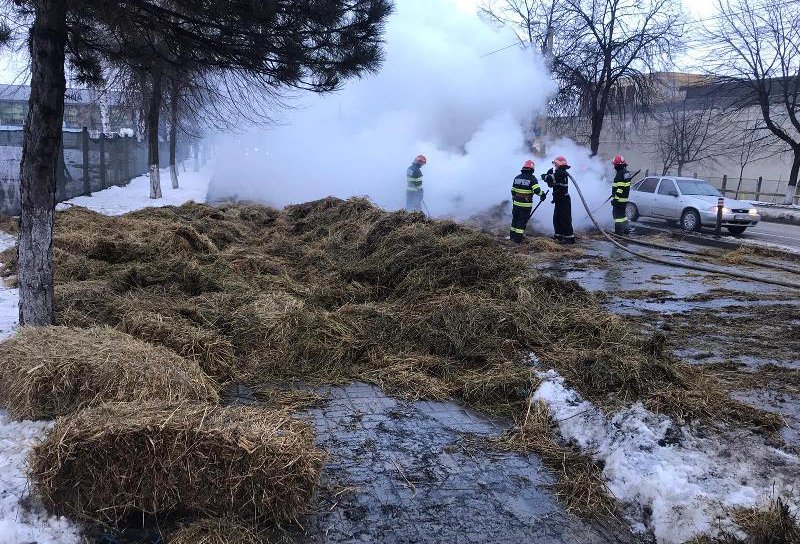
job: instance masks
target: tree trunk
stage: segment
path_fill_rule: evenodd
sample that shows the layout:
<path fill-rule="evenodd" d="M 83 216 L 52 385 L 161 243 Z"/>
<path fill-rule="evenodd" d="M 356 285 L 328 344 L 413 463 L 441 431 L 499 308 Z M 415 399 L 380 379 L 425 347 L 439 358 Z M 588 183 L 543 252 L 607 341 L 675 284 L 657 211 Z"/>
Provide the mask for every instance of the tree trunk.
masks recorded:
<path fill-rule="evenodd" d="M 680 177 L 683 175 L 684 164 L 679 162 L 678 164 L 677 171 L 677 176 Z"/>
<path fill-rule="evenodd" d="M 591 125 L 590 148 L 592 157 L 596 156 L 599 151 L 600 139 L 604 121 L 604 112 L 595 111 L 592 116 Z"/>
<path fill-rule="evenodd" d="M 21 325 L 47 326 L 54 323 L 52 249 L 57 165 L 62 136 L 65 88 L 66 0 L 39 0 L 35 5 L 35 19 L 30 30 L 29 47 L 31 62 L 31 88 L 28 113 L 24 129 L 24 138 L 20 180 L 21 214 L 18 253 L 18 274 L 20 289 L 19 320 Z"/>
<path fill-rule="evenodd" d="M 162 98 L 162 93 L 163 71 L 159 61 L 155 61 L 151 72 L 152 78 L 152 87 L 148 110 L 147 128 L 148 134 L 148 154 L 150 181 L 150 199 L 156 199 L 162 198 L 162 194 L 160 181 L 159 158 L 159 123 Z"/>
<path fill-rule="evenodd" d="M 176 165 L 177 142 L 178 108 L 178 103 L 177 90 L 175 85 L 173 85 L 171 97 L 171 109 L 170 132 L 170 171 L 173 189 L 179 189 L 179 183 Z"/>
<path fill-rule="evenodd" d="M 199 142 L 193 142 L 192 147 L 194 157 L 194 172 L 199 172 L 200 168 L 200 146 Z"/>
<path fill-rule="evenodd" d="M 798 197 L 797 186 L 798 178 L 800 174 L 800 148 L 796 148 L 794 151 L 793 162 L 790 174 L 789 183 L 784 203 L 789 204 L 794 204 L 794 199 Z"/>

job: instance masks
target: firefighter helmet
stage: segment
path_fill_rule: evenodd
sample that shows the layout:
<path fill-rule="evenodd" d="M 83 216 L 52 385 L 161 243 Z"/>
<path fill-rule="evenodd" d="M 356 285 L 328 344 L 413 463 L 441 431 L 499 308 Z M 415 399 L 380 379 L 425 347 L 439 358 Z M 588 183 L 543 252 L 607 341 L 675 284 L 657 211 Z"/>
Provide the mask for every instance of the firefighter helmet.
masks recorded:
<path fill-rule="evenodd" d="M 557 167 L 560 167 L 569 166 L 568 163 L 567 159 L 563 156 L 558 156 L 553 160 L 553 164 Z"/>
<path fill-rule="evenodd" d="M 416 163 L 420 165 L 425 165 L 427 162 L 427 158 L 423 155 L 418 155 L 415 160 Z"/>
<path fill-rule="evenodd" d="M 621 155 L 617 155 L 613 160 L 613 165 L 616 166 L 626 166 L 627 164 L 623 156 Z"/>
<path fill-rule="evenodd" d="M 523 170 L 534 170 L 535 168 L 535 164 L 533 160 L 527 160 L 522 167 Z"/>

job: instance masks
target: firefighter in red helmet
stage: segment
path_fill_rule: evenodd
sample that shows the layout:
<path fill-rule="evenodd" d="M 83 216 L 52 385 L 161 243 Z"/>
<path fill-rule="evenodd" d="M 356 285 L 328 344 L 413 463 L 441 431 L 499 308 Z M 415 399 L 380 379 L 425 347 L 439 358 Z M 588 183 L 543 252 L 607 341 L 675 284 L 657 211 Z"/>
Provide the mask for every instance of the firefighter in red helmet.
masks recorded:
<path fill-rule="evenodd" d="M 423 198 L 424 192 L 422 187 L 423 179 L 423 174 L 421 169 L 427 162 L 427 158 L 423 155 L 418 155 L 407 170 L 406 205 L 406 210 L 411 211 L 422 211 Z"/>
<path fill-rule="evenodd" d="M 571 198 L 568 192 L 569 184 L 568 170 L 570 167 L 566 158 L 562 156 L 558 156 L 553 161 L 553 167 L 544 175 L 544 180 L 553 190 L 554 215 L 553 220 L 555 239 L 562 243 L 571 244 L 575 244 L 575 237 L 572 225 L 571 202 Z"/>
<path fill-rule="evenodd" d="M 546 198 L 534 173 L 535 164 L 532 160 L 528 160 L 524 164 L 519 175 L 514 179 L 511 191 L 513 208 L 512 213 L 512 222 L 510 232 L 510 239 L 516 243 L 521 243 L 524 239 L 525 230 L 532 213 L 534 195 L 538 197 L 542 201 Z"/>
<path fill-rule="evenodd" d="M 631 183 L 633 179 L 638 173 L 631 175 L 628 170 L 628 166 L 623 156 L 617 155 L 612 162 L 615 169 L 616 173 L 612 189 L 612 211 L 615 227 L 615 233 L 619 235 L 627 235 L 631 233 L 631 229 L 628 220 L 626 211 L 631 187 Z"/>

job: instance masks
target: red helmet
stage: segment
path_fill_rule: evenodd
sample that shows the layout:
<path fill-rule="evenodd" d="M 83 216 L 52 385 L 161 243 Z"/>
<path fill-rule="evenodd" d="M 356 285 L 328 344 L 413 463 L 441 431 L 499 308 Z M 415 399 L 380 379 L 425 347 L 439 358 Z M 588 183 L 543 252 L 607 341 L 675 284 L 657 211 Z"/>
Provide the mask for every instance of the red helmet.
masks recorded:
<path fill-rule="evenodd" d="M 522 167 L 523 170 L 533 170 L 535 169 L 535 165 L 533 160 L 527 160 Z"/>
<path fill-rule="evenodd" d="M 563 156 L 558 156 L 553 160 L 553 164 L 557 167 L 569 166 L 568 163 L 567 159 Z"/>
<path fill-rule="evenodd" d="M 421 165 L 425 165 L 427 162 L 427 158 L 423 155 L 418 155 L 415 160 L 415 162 Z"/>
<path fill-rule="evenodd" d="M 613 160 L 613 165 L 616 166 L 622 166 L 627 165 L 627 164 L 623 156 L 619 155 L 617 155 Z"/>

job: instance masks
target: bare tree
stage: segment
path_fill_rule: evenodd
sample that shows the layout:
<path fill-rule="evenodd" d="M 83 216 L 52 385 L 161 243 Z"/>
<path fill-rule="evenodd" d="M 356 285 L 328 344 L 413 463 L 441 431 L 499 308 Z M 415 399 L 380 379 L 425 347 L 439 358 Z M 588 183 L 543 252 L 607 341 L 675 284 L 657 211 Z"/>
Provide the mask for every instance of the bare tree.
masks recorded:
<path fill-rule="evenodd" d="M 547 52 L 554 75 L 560 85 L 550 113 L 562 117 L 578 117 L 588 120 L 588 140 L 593 156 L 599 151 L 600 138 L 607 115 L 618 112 L 647 110 L 655 91 L 651 73 L 671 64 L 673 54 L 680 46 L 683 29 L 683 14 L 679 6 L 671 0 L 485 0 L 481 8 L 484 17 L 498 24 L 513 28 L 521 42 L 529 43 Z"/>
<path fill-rule="evenodd" d="M 671 100 L 659 108 L 654 114 L 657 126 L 656 154 L 663 166 L 663 174 L 666 175 L 671 169 L 676 168 L 678 176 L 682 176 L 684 168 L 688 165 L 705 161 L 718 162 L 721 155 L 728 152 L 726 132 L 723 112 L 715 103 L 713 97 L 690 100 L 685 93 L 681 97 Z"/>
<path fill-rule="evenodd" d="M 786 198 L 789 203 L 797 192 L 797 182 L 800 175 L 800 18 L 796 9 L 786 8 L 784 0 L 717 0 L 718 21 L 707 30 L 709 43 L 713 49 L 707 64 L 718 79 L 717 94 L 729 94 L 732 106 L 744 111 L 755 108 L 760 112 L 765 128 L 777 137 L 792 154 L 793 158 Z"/>

